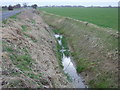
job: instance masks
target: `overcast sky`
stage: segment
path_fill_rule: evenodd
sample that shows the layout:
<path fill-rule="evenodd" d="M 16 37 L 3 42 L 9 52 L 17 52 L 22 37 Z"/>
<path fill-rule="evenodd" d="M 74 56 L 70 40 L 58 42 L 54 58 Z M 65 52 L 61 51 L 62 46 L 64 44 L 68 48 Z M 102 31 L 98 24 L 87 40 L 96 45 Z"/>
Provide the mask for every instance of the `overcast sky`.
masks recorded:
<path fill-rule="evenodd" d="M 22 4 L 23 3 L 27 3 L 28 5 L 35 4 L 35 2 L 38 6 L 51 5 L 76 5 L 91 6 L 91 5 L 98 6 L 106 6 L 110 5 L 114 6 L 118 6 L 118 1 L 120 1 L 120 0 L 0 0 L 0 6 L 5 5 L 14 5 L 18 3 Z"/>

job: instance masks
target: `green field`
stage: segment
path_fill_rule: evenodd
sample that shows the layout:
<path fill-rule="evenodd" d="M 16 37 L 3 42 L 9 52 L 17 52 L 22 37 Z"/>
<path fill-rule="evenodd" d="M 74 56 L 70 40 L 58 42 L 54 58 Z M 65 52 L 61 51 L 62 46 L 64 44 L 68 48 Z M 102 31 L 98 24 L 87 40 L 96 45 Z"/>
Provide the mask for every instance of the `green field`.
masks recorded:
<path fill-rule="evenodd" d="M 85 21 L 95 24 L 99 26 L 111 28 L 117 30 L 118 30 L 118 9 L 116 8 L 40 8 L 40 10 L 43 10 L 48 12 L 51 13 L 67 17 L 69 17 L 83 21 Z"/>

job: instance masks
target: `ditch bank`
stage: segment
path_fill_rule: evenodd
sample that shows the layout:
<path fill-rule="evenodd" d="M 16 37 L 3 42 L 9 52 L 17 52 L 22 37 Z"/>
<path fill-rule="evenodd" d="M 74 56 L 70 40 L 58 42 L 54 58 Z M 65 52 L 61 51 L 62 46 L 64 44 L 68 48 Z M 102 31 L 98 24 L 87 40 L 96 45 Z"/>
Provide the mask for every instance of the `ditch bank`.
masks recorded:
<path fill-rule="evenodd" d="M 98 88 L 117 88 L 118 86 L 118 37 L 119 39 L 118 33 L 117 31 L 107 28 L 98 27 L 98 26 L 85 22 L 80 21 L 69 18 L 56 15 L 41 11 L 41 13 L 40 11 L 42 17 L 47 24 L 53 27 L 58 30 L 59 30 L 60 34 L 64 35 L 70 47 L 71 53 L 72 57 L 73 55 L 74 60 L 76 63 L 76 69 L 78 73 L 80 73 L 85 80 L 85 83 L 89 86 L 87 87 Z"/>
<path fill-rule="evenodd" d="M 67 76 L 65 76 L 59 67 L 58 59 L 56 56 L 56 45 L 57 43 L 54 37 L 54 33 L 53 32 L 49 27 L 43 20 L 40 15 L 40 12 L 30 9 L 29 10 L 27 9 L 19 14 L 11 17 L 2 22 L 2 69 L 2 73 L 1 78 L 2 78 L 1 82 L 2 88 L 71 88 L 73 87 L 69 82 L 67 79 Z"/>

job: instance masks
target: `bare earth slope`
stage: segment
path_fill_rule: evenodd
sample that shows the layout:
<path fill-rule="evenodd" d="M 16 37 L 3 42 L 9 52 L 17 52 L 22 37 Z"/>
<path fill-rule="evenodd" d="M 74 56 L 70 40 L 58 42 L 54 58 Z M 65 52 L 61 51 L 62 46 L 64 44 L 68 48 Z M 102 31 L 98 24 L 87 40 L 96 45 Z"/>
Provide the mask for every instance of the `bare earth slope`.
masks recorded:
<path fill-rule="evenodd" d="M 3 47 L 2 60 L 2 87 L 4 88 L 9 87 L 24 87 L 39 88 L 37 87 L 43 88 L 41 87 L 48 88 L 53 88 L 53 87 L 57 88 L 62 88 L 66 87 L 70 88 L 71 86 L 61 71 L 58 64 L 57 59 L 55 55 L 56 47 L 56 42 L 52 34 L 53 34 L 48 25 L 44 23 L 42 19 L 38 14 L 40 14 L 40 13 L 34 10 L 28 10 L 21 13 L 17 16 L 17 18 L 8 19 L 6 23 L 2 25 L 2 38 L 3 44 L 2 42 Z"/>

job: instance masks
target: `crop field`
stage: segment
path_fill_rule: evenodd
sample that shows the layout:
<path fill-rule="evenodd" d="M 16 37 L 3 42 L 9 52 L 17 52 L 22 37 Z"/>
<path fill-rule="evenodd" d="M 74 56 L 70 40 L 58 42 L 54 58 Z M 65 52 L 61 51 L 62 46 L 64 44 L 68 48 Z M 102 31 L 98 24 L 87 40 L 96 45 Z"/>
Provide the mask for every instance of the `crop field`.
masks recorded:
<path fill-rule="evenodd" d="M 66 17 L 70 17 L 78 20 L 85 21 L 95 24 L 99 26 L 101 26 L 107 28 L 111 28 L 115 30 L 118 30 L 118 9 L 116 8 L 40 8 L 40 10 L 43 10 L 48 12 L 51 13 L 58 15 L 64 16 Z"/>

